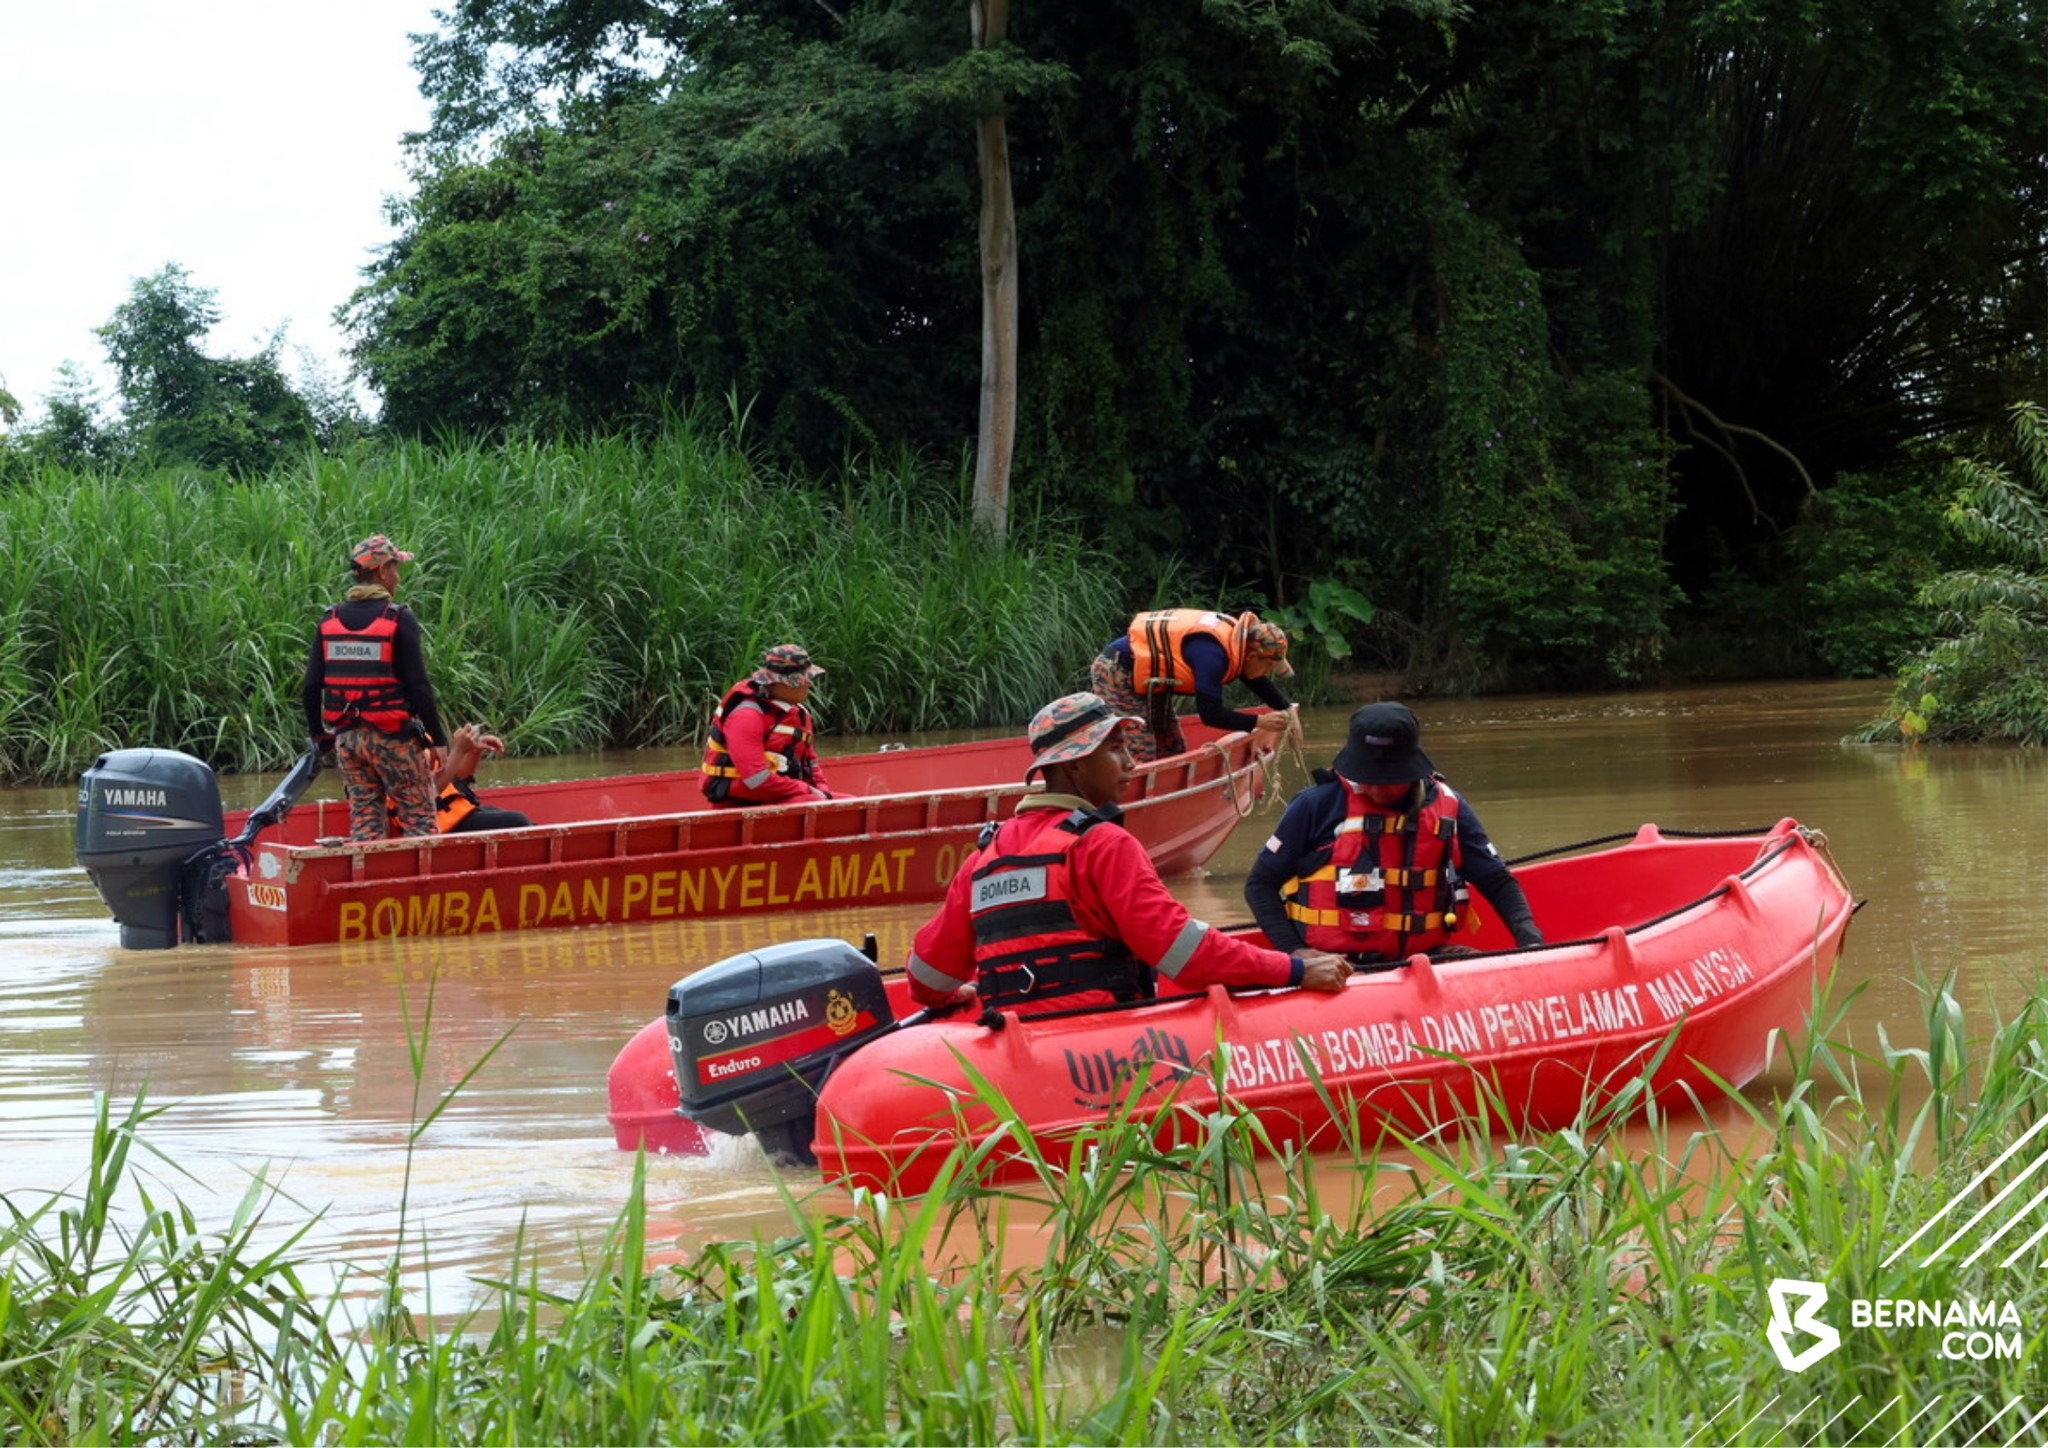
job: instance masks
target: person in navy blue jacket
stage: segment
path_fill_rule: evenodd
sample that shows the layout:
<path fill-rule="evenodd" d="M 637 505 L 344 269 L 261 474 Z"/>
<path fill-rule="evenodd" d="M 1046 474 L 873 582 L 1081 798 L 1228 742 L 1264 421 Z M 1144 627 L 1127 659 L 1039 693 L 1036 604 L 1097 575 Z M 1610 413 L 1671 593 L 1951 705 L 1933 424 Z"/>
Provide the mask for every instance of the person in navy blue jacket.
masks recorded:
<path fill-rule="evenodd" d="M 1243 894 L 1260 928 L 1278 950 L 1311 947 L 1347 956 L 1356 964 L 1403 960 L 1416 953 L 1454 954 L 1469 949 L 1454 938 L 1471 923 L 1465 905 L 1468 889 L 1478 889 L 1521 947 L 1544 943 L 1525 894 L 1488 837 L 1473 808 L 1448 785 L 1419 746 L 1419 723 L 1405 706 L 1392 702 L 1366 705 L 1352 715 L 1346 744 L 1327 771 L 1294 797 L 1249 871 Z"/>

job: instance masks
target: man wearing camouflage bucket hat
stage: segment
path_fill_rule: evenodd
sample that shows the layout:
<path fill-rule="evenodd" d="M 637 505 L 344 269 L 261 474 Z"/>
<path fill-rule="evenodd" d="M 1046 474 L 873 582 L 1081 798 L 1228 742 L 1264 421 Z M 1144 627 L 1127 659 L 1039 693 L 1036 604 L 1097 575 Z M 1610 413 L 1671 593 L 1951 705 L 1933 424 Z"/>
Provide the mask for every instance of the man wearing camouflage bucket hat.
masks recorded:
<path fill-rule="evenodd" d="M 415 558 L 379 533 L 356 543 L 348 557 L 354 581 L 343 602 L 324 611 L 315 632 L 301 688 L 309 742 L 320 748 L 332 747 L 343 778 L 352 840 L 366 842 L 387 838 L 394 823 L 404 836 L 436 834 L 433 751 L 446 748 L 448 738 L 424 664 L 421 628 L 412 611 L 394 601 L 401 565 Z"/>
<path fill-rule="evenodd" d="M 1273 679 L 1292 675 L 1285 630 L 1249 611 L 1236 615 L 1196 609 L 1154 610 L 1135 617 L 1126 632 L 1108 642 L 1090 667 L 1092 689 L 1121 712 L 1142 715 L 1147 727 L 1131 740 L 1132 757 L 1140 763 L 1186 751 L 1187 745 L 1176 711 L 1176 699 L 1192 694 L 1199 719 L 1218 729 L 1259 732 L 1273 746 L 1294 722 L 1292 704 Z M 1224 703 L 1224 687 L 1239 680 L 1272 711 L 1259 716 L 1231 709 Z"/>
<path fill-rule="evenodd" d="M 1340 990 L 1349 964 L 1327 952 L 1304 950 L 1291 956 L 1219 932 L 1191 915 L 1167 890 L 1139 841 L 1122 826 L 1118 800 L 1133 768 L 1128 743 L 1139 719 L 1117 713 L 1096 693 L 1078 693 L 1059 698 L 1039 711 L 1027 729 L 1034 759 L 1025 776 L 1044 775 L 1045 793 L 1025 796 L 1010 820 L 984 829 L 978 848 L 960 864 L 940 911 L 916 934 L 907 967 L 912 994 L 926 1004 L 978 1002 L 1022 1014 L 1151 997 L 1160 976 L 1191 990 L 1214 984 Z"/>
<path fill-rule="evenodd" d="M 814 722 L 806 705 L 815 679 L 825 673 L 799 644 L 788 643 L 772 647 L 763 654 L 760 667 L 730 687 L 711 719 L 702 771 L 702 792 L 712 804 L 723 807 L 789 803 L 832 798 L 813 746 Z"/>

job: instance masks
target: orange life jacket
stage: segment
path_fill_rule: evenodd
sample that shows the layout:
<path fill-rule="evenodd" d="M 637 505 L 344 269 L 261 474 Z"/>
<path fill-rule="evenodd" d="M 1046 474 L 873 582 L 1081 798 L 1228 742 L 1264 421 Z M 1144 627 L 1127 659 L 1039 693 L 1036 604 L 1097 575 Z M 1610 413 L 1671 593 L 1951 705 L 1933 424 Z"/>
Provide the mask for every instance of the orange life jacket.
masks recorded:
<path fill-rule="evenodd" d="M 720 703 L 707 730 L 707 748 L 701 768 L 704 796 L 716 804 L 733 798 L 744 802 L 756 796 L 741 779 L 726 744 L 723 726 L 733 710 L 752 704 L 767 713 L 772 723 L 764 738 L 765 759 L 774 773 L 793 776 L 807 783 L 814 782 L 815 769 L 811 743 L 815 727 L 805 706 L 777 701 L 750 678 L 734 686 Z"/>
<path fill-rule="evenodd" d="M 1323 864 L 1290 881 L 1283 894 L 1286 912 L 1298 923 L 1309 946 L 1335 953 L 1397 960 L 1444 943 L 1460 922 L 1459 906 L 1468 896 L 1458 875 L 1457 796 L 1442 780 L 1424 780 L 1422 804 L 1410 811 L 1379 809 L 1358 792 L 1346 788 L 1347 812 Z"/>
<path fill-rule="evenodd" d="M 1154 975 L 1121 941 L 1093 936 L 1080 925 L 1072 910 L 1071 852 L 1089 828 L 1104 821 L 1093 810 L 1079 809 L 1053 818 L 1021 847 L 1005 854 L 995 842 L 1000 825 L 985 827 L 977 853 L 970 858 L 969 904 L 981 1001 L 991 1007 L 1015 1006 L 1083 992 L 1109 992 L 1119 1000 L 1147 999 L 1154 994 Z"/>
<path fill-rule="evenodd" d="M 1239 677 L 1245 659 L 1239 617 L 1206 610 L 1179 609 L 1147 612 L 1134 617 L 1127 635 L 1131 646 L 1133 686 L 1138 693 L 1162 692 L 1193 694 L 1195 678 L 1182 653 L 1185 640 L 1198 635 L 1215 639 L 1225 650 L 1227 662 L 1224 678 L 1226 683 Z"/>
<path fill-rule="evenodd" d="M 399 618 L 398 605 L 389 604 L 362 630 L 351 630 L 341 623 L 337 609 L 330 606 L 318 625 L 323 671 L 323 722 L 331 732 L 366 725 L 388 733 L 398 733 L 412 716 L 395 668 L 395 642 Z"/>
<path fill-rule="evenodd" d="M 471 788 L 451 781 L 440 793 L 436 802 L 435 824 L 437 832 L 443 834 L 453 832 L 461 822 L 476 810 L 480 804 Z M 394 838 L 401 834 L 401 827 L 395 809 L 390 811 L 390 833 Z"/>

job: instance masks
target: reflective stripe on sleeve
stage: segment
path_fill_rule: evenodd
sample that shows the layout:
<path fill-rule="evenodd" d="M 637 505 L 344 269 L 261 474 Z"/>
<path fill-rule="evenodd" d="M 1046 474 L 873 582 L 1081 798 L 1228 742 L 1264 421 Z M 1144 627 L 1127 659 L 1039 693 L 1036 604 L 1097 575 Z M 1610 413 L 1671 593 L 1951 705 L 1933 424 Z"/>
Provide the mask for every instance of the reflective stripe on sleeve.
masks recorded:
<path fill-rule="evenodd" d="M 1171 979 L 1176 977 L 1189 961 L 1210 929 L 1206 922 L 1191 918 L 1156 965 L 1157 972 Z"/>
<path fill-rule="evenodd" d="M 912 952 L 908 959 L 907 974 L 912 980 L 934 990 L 949 993 L 965 983 L 958 978 L 941 971 Z"/>
<path fill-rule="evenodd" d="M 761 770 L 742 781 L 743 787 L 750 789 L 757 788 L 774 775 L 774 769 L 770 767 Z"/>

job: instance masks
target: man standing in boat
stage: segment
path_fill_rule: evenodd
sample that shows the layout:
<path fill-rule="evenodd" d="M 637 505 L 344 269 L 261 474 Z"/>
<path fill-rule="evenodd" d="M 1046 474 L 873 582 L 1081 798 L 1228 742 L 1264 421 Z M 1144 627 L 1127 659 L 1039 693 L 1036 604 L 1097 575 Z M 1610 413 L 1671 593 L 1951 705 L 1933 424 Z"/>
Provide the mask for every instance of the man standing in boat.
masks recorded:
<path fill-rule="evenodd" d="M 1025 1014 L 1151 997 L 1158 975 L 1190 989 L 1215 984 L 1341 990 L 1350 968 L 1339 956 L 1315 949 L 1288 954 L 1228 936 L 1197 920 L 1169 893 L 1139 841 L 1121 826 L 1117 801 L 1133 769 L 1129 741 L 1140 719 L 1115 713 L 1096 693 L 1078 693 L 1055 700 L 1034 717 L 1027 732 L 1035 760 L 1025 778 L 1043 772 L 1046 792 L 1024 798 L 1010 820 L 984 829 L 978 849 L 961 862 L 940 912 L 917 933 L 907 967 L 911 993 L 924 1004 L 972 1001 Z"/>
<path fill-rule="evenodd" d="M 445 748 L 448 738 L 424 664 L 420 624 L 410 610 L 394 601 L 400 565 L 414 559 L 381 534 L 361 540 L 349 554 L 354 581 L 343 602 L 326 610 L 315 631 L 302 688 L 302 704 L 311 743 L 333 747 L 342 774 L 349 811 L 351 840 L 367 842 L 386 838 L 393 820 L 404 836 L 435 834 L 434 750 Z"/>
<path fill-rule="evenodd" d="M 1486 835 L 1472 807 L 1448 786 L 1419 747 L 1419 723 L 1407 706 L 1385 701 L 1361 707 L 1351 717 L 1347 742 L 1327 771 L 1294 797 L 1248 874 L 1243 894 L 1261 930 L 1278 946 L 1310 946 L 1343 954 L 1359 965 L 1402 961 L 1416 953 L 1463 954 L 1454 933 L 1476 924 L 1464 906 L 1467 884 L 1480 890 L 1520 947 L 1544 943 L 1522 889 Z"/>
<path fill-rule="evenodd" d="M 1233 615 L 1197 609 L 1151 611 L 1134 617 L 1126 633 L 1108 642 L 1090 666 L 1093 691 L 1119 713 L 1141 715 L 1146 729 L 1133 733 L 1128 746 L 1135 762 L 1143 763 L 1182 752 L 1188 747 L 1176 711 L 1176 699 L 1192 694 L 1200 721 L 1218 729 L 1263 732 L 1267 745 L 1275 747 L 1294 720 L 1291 703 L 1273 680 L 1292 674 L 1286 631 L 1251 612 Z M 1263 715 L 1240 712 L 1224 704 L 1224 686 L 1239 679 L 1272 711 Z"/>
<path fill-rule="evenodd" d="M 758 669 L 729 688 L 711 720 L 702 771 L 702 793 L 713 806 L 780 804 L 832 797 L 813 747 L 814 722 L 806 706 L 815 679 L 825 673 L 801 646 L 791 643 L 768 648 Z"/>

